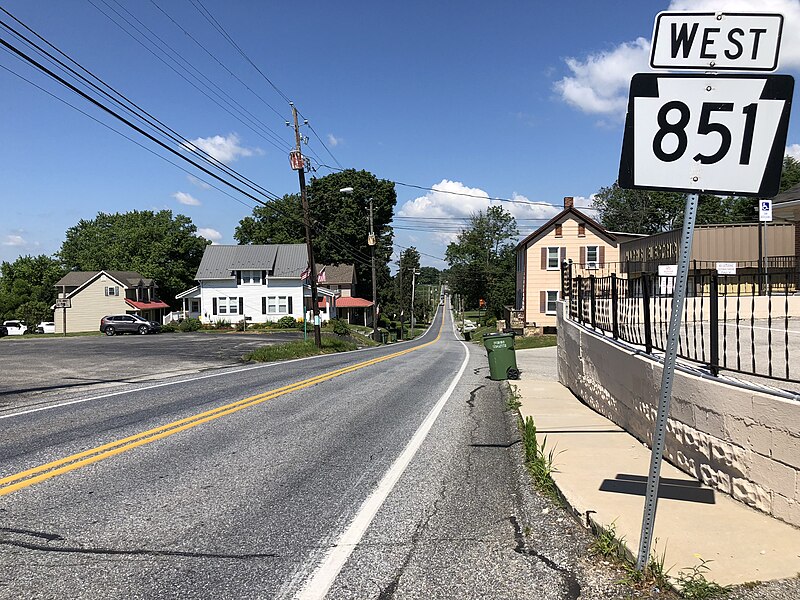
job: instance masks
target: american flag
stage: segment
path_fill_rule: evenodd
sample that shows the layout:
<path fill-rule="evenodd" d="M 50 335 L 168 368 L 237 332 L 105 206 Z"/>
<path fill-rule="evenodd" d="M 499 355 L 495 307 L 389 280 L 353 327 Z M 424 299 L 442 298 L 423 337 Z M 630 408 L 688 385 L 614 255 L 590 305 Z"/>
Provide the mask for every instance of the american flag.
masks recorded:
<path fill-rule="evenodd" d="M 317 276 L 317 283 L 325 283 L 326 281 L 325 266 L 323 266 Z"/>
<path fill-rule="evenodd" d="M 301 272 L 300 279 L 304 281 L 310 277 L 310 267 L 307 267 Z"/>

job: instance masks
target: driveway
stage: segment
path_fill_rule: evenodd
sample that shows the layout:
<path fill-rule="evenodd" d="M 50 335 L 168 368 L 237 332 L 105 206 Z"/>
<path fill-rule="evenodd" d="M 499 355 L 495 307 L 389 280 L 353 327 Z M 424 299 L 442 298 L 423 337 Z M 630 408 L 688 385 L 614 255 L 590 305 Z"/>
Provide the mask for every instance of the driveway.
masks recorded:
<path fill-rule="evenodd" d="M 23 339 L 0 339 L 0 357 L 3 374 L 0 378 L 0 411 L 47 396 L 56 395 L 61 398 L 90 390 L 99 390 L 130 383 L 142 383 L 173 376 L 240 364 L 243 354 L 261 346 L 302 339 L 302 333 L 293 331 L 262 333 L 181 333 L 140 336 L 136 335 L 73 337 L 41 336 Z"/>

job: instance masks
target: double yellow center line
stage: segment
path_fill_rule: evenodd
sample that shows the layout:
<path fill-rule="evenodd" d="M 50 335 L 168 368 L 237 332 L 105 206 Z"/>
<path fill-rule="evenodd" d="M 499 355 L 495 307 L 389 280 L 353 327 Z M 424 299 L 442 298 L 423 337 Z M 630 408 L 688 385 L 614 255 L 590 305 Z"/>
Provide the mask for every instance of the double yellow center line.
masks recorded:
<path fill-rule="evenodd" d="M 345 367 L 259 394 L 158 427 L 17 473 L 0 479 L 0 497 L 71 471 L 99 462 L 130 450 L 156 441 L 281 396 L 304 389 L 339 376 L 407 354 L 435 343 L 440 339 L 444 323 L 444 319 L 434 340 L 417 346 Z"/>

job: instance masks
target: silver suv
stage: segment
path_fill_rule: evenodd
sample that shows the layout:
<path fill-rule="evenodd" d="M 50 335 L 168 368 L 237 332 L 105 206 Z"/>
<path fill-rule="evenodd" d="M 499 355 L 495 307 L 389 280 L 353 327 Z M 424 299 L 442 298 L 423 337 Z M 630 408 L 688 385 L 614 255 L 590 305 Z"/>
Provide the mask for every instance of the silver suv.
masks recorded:
<path fill-rule="evenodd" d="M 125 333 L 137 333 L 143 335 L 150 333 L 158 333 L 161 329 L 161 325 L 157 322 L 153 321 L 149 321 L 137 315 L 126 314 L 104 316 L 101 320 L 100 325 L 100 331 L 104 333 L 108 336 Z"/>

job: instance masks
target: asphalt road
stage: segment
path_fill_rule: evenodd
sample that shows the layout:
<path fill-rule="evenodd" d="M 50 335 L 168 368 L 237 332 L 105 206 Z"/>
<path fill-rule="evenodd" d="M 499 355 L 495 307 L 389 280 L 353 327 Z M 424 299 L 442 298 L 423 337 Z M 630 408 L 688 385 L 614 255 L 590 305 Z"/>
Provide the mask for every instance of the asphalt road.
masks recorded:
<path fill-rule="evenodd" d="M 145 383 L 169 377 L 194 373 L 240 364 L 242 355 L 261 346 L 302 339 L 302 333 L 293 331 L 264 333 L 179 333 L 141 336 L 137 335 L 69 337 L 47 335 L 19 338 L 0 338 L 0 357 L 2 368 L 0 379 L 0 412 L 57 393 L 62 397 L 117 387 L 132 383 Z"/>
<path fill-rule="evenodd" d="M 497 382 L 489 381 L 484 353 L 457 340 L 449 316 L 440 314 L 430 331 L 416 342 L 277 364 L 237 367 L 145 385 L 123 386 L 99 394 L 78 396 L 65 403 L 57 398 L 0 415 L 0 465 L 0 598 L 322 598 L 520 598 L 613 597 L 619 573 L 608 573 L 587 557 L 587 535 L 570 517 L 533 493 L 521 464 L 518 432 Z"/>

